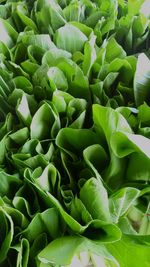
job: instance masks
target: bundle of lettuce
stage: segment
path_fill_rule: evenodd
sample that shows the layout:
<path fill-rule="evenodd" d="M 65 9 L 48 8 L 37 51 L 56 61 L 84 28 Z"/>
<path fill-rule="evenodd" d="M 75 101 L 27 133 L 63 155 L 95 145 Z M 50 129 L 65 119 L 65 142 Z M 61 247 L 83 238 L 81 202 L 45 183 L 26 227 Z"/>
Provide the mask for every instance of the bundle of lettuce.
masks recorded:
<path fill-rule="evenodd" d="M 64 266 L 81 267 L 89 266 L 106 267 L 150 267 L 150 2 L 142 0 L 34 0 L 0 0 L 0 267 L 60 267 Z"/>

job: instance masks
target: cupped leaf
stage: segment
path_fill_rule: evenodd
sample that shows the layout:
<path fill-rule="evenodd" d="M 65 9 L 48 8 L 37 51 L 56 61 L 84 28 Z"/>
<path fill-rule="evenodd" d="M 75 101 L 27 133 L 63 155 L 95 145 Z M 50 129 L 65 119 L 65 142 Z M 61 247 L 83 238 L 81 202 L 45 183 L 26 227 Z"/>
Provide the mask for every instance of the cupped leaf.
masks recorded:
<path fill-rule="evenodd" d="M 93 117 L 95 126 L 99 132 L 100 131 L 102 130 L 106 137 L 108 144 L 110 141 L 110 139 L 111 135 L 117 131 L 121 131 L 129 133 L 132 133 L 132 131 L 129 125 L 125 119 L 120 113 L 116 111 L 111 108 L 107 107 L 103 107 L 95 104 L 94 106 L 93 104 Z"/>
<path fill-rule="evenodd" d="M 68 154 L 73 156 L 73 153 L 77 155 L 79 154 L 88 146 L 98 142 L 98 138 L 96 134 L 90 130 L 88 129 L 77 129 L 65 128 L 60 130 L 57 136 L 56 141 L 57 146 L 58 146 L 63 150 L 68 153 Z"/>
<path fill-rule="evenodd" d="M 31 122 L 32 118 L 31 113 L 30 111 L 28 102 L 27 97 L 24 93 L 20 102 L 19 102 L 16 110 L 18 114 L 18 116 L 23 122 L 26 126 L 29 126 Z"/>
<path fill-rule="evenodd" d="M 16 175 L 11 175 L 7 173 L 6 172 L 1 170 L 0 173 L 1 178 L 0 185 L 0 193 L 1 197 L 5 196 L 9 197 L 9 198 L 14 196 L 17 191 L 22 184 L 22 183 L 19 178 L 20 177 L 14 176 Z"/>
<path fill-rule="evenodd" d="M 39 186 L 45 190 L 45 191 L 49 191 L 51 193 L 55 195 L 55 194 L 57 195 L 57 191 L 60 190 L 60 177 L 58 172 L 54 165 L 50 164 L 44 169 L 44 170 L 41 175 L 41 176 L 36 179 L 36 183 L 40 185 Z M 60 193 L 60 192 L 58 193 L 59 195 Z"/>
<path fill-rule="evenodd" d="M 103 147 L 101 145 L 97 144 L 90 146 L 88 146 L 83 152 L 84 159 L 88 166 L 92 169 L 95 174 L 97 178 L 100 177 L 101 172 L 104 170 L 107 165 L 108 161 L 108 156 L 105 151 Z"/>
<path fill-rule="evenodd" d="M 117 156 L 120 157 L 124 157 L 134 152 L 137 152 L 142 153 L 149 158 L 150 158 L 150 140 L 144 136 L 138 135 L 122 132 L 117 132 L 115 133 L 114 133 L 111 139 L 111 145 L 112 149 Z"/>
<path fill-rule="evenodd" d="M 108 197 L 107 192 L 103 185 L 101 181 L 94 178 L 91 178 L 84 184 L 80 191 L 80 198 L 87 209 L 91 215 L 93 219 L 98 219 L 103 221 L 110 222 L 110 214 L 108 202 Z"/>
<path fill-rule="evenodd" d="M 29 131 L 27 127 L 25 127 L 15 132 L 10 134 L 9 137 L 9 138 L 15 142 L 15 143 L 20 145 L 24 144 L 29 137 Z"/>
<path fill-rule="evenodd" d="M 70 24 L 66 24 L 66 25 L 57 30 L 55 36 L 55 42 L 58 48 L 62 49 L 67 50 L 67 51 L 72 53 L 76 51 L 82 51 L 85 43 L 87 41 L 87 37 L 77 28 L 74 26 Z"/>
<path fill-rule="evenodd" d="M 51 133 L 54 134 L 59 130 L 59 119 L 56 114 L 52 107 L 47 103 L 44 103 L 38 110 L 35 114 L 32 120 L 30 128 L 31 128 L 31 138 L 36 138 L 40 140 L 45 139 L 50 139 L 51 137 Z M 53 129 L 53 131 L 51 130 Z M 52 129 L 51 128 L 52 126 Z"/>
<path fill-rule="evenodd" d="M 46 210 L 42 213 L 37 213 L 28 226 L 22 233 L 23 236 L 27 238 L 30 242 L 34 241 L 40 234 L 45 233 L 50 237 L 54 239 L 57 238 L 61 235 L 61 228 L 59 224 L 61 221 L 59 217 L 59 215 L 56 209 L 55 208 L 51 208 Z"/>
<path fill-rule="evenodd" d="M 23 76 L 18 76 L 14 78 L 13 81 L 13 82 L 15 86 L 15 88 L 20 89 L 21 89 L 26 93 L 31 94 L 33 91 L 33 86 L 31 82 L 26 78 Z"/>
<path fill-rule="evenodd" d="M 64 74 L 59 68 L 55 67 L 51 67 L 48 71 L 47 75 L 49 79 L 51 87 L 53 88 L 53 90 L 59 89 L 60 90 L 66 91 L 68 88 L 68 83 L 66 78 Z"/>

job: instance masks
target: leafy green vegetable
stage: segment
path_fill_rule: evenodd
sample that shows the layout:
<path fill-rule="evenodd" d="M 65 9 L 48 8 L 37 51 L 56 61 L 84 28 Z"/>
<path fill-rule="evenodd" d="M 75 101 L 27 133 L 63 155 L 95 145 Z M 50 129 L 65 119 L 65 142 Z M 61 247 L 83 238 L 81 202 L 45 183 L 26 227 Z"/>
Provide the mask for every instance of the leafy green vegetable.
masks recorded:
<path fill-rule="evenodd" d="M 150 97 L 149 89 L 150 85 L 150 17 L 149 6 L 144 10 L 149 1 L 139 0 L 103 0 L 42 0 L 30 1 L 0 0 L 0 7 L 0 266 L 5 267 L 56 267 L 91 266 L 136 267 L 141 266 L 146 267 L 150 265 L 149 247 L 150 223 L 149 217 L 150 211 L 150 107 L 149 103 Z"/>

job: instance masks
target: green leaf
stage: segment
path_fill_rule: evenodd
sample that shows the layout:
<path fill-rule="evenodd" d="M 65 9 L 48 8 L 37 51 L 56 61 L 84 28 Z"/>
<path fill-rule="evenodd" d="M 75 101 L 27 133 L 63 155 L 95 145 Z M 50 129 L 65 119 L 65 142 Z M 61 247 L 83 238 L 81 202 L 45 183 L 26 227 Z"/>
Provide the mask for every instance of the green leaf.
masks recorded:
<path fill-rule="evenodd" d="M 13 222 L 11 218 L 12 217 L 8 215 L 7 212 L 4 211 L 2 207 L 0 210 L 0 218 L 1 222 L 0 231 L 1 236 L 0 249 L 0 263 L 1 263 L 6 259 L 8 251 L 9 251 L 13 238 L 14 232 L 14 226 Z"/>
<path fill-rule="evenodd" d="M 66 78 L 64 74 L 59 68 L 55 67 L 51 67 L 48 71 L 47 75 L 49 79 L 50 83 L 51 86 L 53 90 L 57 90 L 55 89 L 66 91 L 68 88 L 68 83 Z"/>
<path fill-rule="evenodd" d="M 18 5 L 17 8 L 17 12 L 16 12 L 21 20 L 24 24 L 32 29 L 37 32 L 38 30 L 36 25 L 33 20 L 29 18 L 26 14 L 23 13 L 25 13 L 22 7 Z"/>
<path fill-rule="evenodd" d="M 13 140 L 16 144 L 20 144 L 20 145 L 24 144 L 24 143 L 29 137 L 29 131 L 27 127 L 25 127 L 9 135 L 9 139 L 10 137 L 12 141 Z"/>
<path fill-rule="evenodd" d="M 94 178 L 91 178 L 84 184 L 80 191 L 80 198 L 87 209 L 94 219 L 99 219 L 103 221 L 110 222 L 110 215 L 108 203 L 108 197 L 107 192 L 103 185 L 101 181 Z"/>
<path fill-rule="evenodd" d="M 0 19 L 0 30 L 1 28 L 0 37 L 0 41 L 1 41 L 7 46 L 10 48 L 12 48 L 14 45 L 17 39 L 18 35 L 17 31 L 5 20 L 4 21 L 1 17 Z"/>
<path fill-rule="evenodd" d="M 146 240 L 144 243 L 144 238 L 143 236 L 129 235 L 123 235 L 122 240 L 117 242 L 116 243 L 107 245 L 108 251 L 116 258 L 120 265 L 122 267 L 126 266 L 131 267 L 135 267 L 139 265 L 141 262 L 143 267 L 147 267 L 148 266 L 150 262 L 149 247 L 149 241 L 147 244 Z"/>
<path fill-rule="evenodd" d="M 145 154 L 137 152 L 136 154 L 135 152 L 131 154 L 130 159 L 128 165 L 126 176 L 129 181 L 134 180 L 149 181 L 150 177 L 149 173 L 150 169 L 149 163 L 149 159 Z"/>
<path fill-rule="evenodd" d="M 27 49 L 28 56 L 31 61 L 36 64 L 37 63 L 39 63 L 40 65 L 43 56 L 45 52 L 45 49 L 43 49 L 38 46 L 33 45 L 29 45 Z"/>
<path fill-rule="evenodd" d="M 137 106 L 141 105 L 145 101 L 149 101 L 150 97 L 149 87 L 150 83 L 150 61 L 144 53 L 141 53 L 138 58 L 136 70 L 134 80 L 134 92 L 135 102 Z M 140 67 L 143 66 L 142 68 Z"/>
<path fill-rule="evenodd" d="M 63 12 L 64 16 L 68 22 L 71 21 L 82 21 L 84 18 L 84 11 L 82 11 L 82 8 L 80 3 L 76 2 L 75 3 L 71 3 L 63 9 Z"/>
<path fill-rule="evenodd" d="M 69 154 L 71 156 L 76 158 L 86 147 L 98 142 L 98 138 L 96 134 L 90 130 L 88 129 L 77 129 L 65 128 L 60 130 L 57 136 L 56 141 L 57 146 L 58 146 L 63 150 Z"/>
<path fill-rule="evenodd" d="M 1 150 L 0 164 L 3 164 L 4 159 L 5 159 L 7 147 L 8 141 L 8 134 L 6 134 L 0 141 L 0 152 Z"/>
<path fill-rule="evenodd" d="M 138 115 L 138 119 L 141 126 L 149 126 L 150 124 L 150 108 L 145 102 L 143 105 L 139 106 L 138 111 L 139 109 Z"/>
<path fill-rule="evenodd" d="M 94 45 L 95 47 L 96 36 L 92 36 L 90 40 L 85 43 L 84 52 L 84 56 L 83 67 L 82 65 L 84 75 L 85 75 L 89 76 L 90 72 L 91 69 L 93 64 L 96 59 L 96 51 Z"/>
<path fill-rule="evenodd" d="M 108 157 L 104 149 L 101 145 L 97 144 L 90 146 L 88 146 L 83 152 L 83 154 L 85 161 L 90 168 L 92 169 L 95 174 L 97 178 L 100 177 L 101 172 L 104 170 L 107 165 L 108 161 Z"/>
<path fill-rule="evenodd" d="M 129 133 L 132 133 L 132 131 L 130 127 L 125 119 L 120 113 L 116 111 L 111 108 L 107 107 L 103 107 L 95 104 L 94 106 L 93 104 L 93 116 L 95 127 L 99 130 L 104 132 L 100 135 L 105 134 L 108 144 L 110 143 L 110 138 L 114 132 L 115 133 L 117 131 L 121 131 Z"/>
<path fill-rule="evenodd" d="M 33 86 L 31 82 L 26 78 L 22 76 L 18 76 L 13 79 L 13 80 L 15 87 L 16 88 L 21 89 L 25 92 L 29 94 L 31 94 L 33 91 Z"/>
<path fill-rule="evenodd" d="M 149 249 L 150 241 L 149 205 L 150 199 L 150 109 L 149 104 L 150 66 L 149 62 L 150 52 L 149 46 L 150 20 L 148 1 L 140 0 L 104 0 L 79 0 L 44 0 L 30 1 L 0 0 L 0 267 L 25 267 L 80 266 L 146 267 L 150 265 Z"/>
<path fill-rule="evenodd" d="M 112 217 L 114 222 L 117 223 L 121 216 L 125 215 L 125 213 L 126 213 L 137 198 L 138 197 L 140 192 L 138 189 L 134 188 L 126 187 L 128 188 L 123 188 L 119 190 L 115 193 L 109 198 L 109 205 Z"/>
<path fill-rule="evenodd" d="M 18 105 L 16 109 L 18 116 L 23 122 L 26 126 L 30 126 L 31 121 L 32 119 L 30 111 L 28 102 L 27 97 L 24 93 L 22 97 L 22 98 L 18 104 Z"/>
<path fill-rule="evenodd" d="M 106 49 L 106 61 L 110 63 L 113 60 L 117 58 L 121 58 L 119 59 L 125 58 L 126 54 L 126 53 L 123 49 L 117 42 L 114 38 L 112 38 L 108 41 Z"/>
<path fill-rule="evenodd" d="M 76 21 L 72 21 L 68 23 L 76 27 L 77 28 L 85 35 L 89 38 L 90 36 L 91 33 L 92 35 L 92 28 L 91 28 L 84 24 Z"/>
<path fill-rule="evenodd" d="M 129 15 L 134 16 L 132 15 L 137 15 L 139 12 L 142 5 L 144 1 L 145 0 L 136 0 L 138 1 L 133 0 L 129 0 L 128 3 L 128 11 Z"/>
<path fill-rule="evenodd" d="M 137 152 L 142 153 L 149 158 L 150 158 L 150 140 L 144 136 L 127 133 L 119 132 L 115 132 L 117 133 L 114 133 L 111 139 L 111 145 L 112 149 L 117 156 L 120 157 L 124 157 L 134 152 Z"/>
<path fill-rule="evenodd" d="M 61 228 L 59 224 L 60 223 L 60 219 L 57 210 L 54 208 L 50 208 L 41 213 L 37 213 L 32 220 L 26 229 L 22 232 L 23 236 L 27 238 L 30 242 L 33 242 L 40 234 L 45 233 L 50 237 L 51 237 L 54 239 L 60 237 L 61 233 Z"/>
<path fill-rule="evenodd" d="M 37 184 L 41 186 L 41 188 L 45 190 L 45 191 L 49 191 L 51 193 L 55 195 L 56 194 L 57 196 L 57 190 L 60 190 L 59 185 L 60 187 L 60 178 L 56 168 L 55 168 L 53 164 L 49 164 L 44 170 L 41 175 L 41 176 L 36 179 Z M 58 193 L 59 195 L 59 192 Z"/>
<path fill-rule="evenodd" d="M 82 51 L 85 43 L 87 41 L 87 37 L 77 28 L 74 26 L 70 24 L 66 24 L 66 25 L 57 30 L 55 34 L 55 42 L 58 48 L 62 49 L 67 50 L 67 51 L 72 53 L 76 51 Z"/>
<path fill-rule="evenodd" d="M 50 66 L 55 66 L 56 63 L 58 59 L 63 58 L 69 58 L 69 60 L 72 56 L 71 53 L 68 52 L 64 50 L 56 48 L 51 48 L 53 49 L 48 50 L 44 55 L 42 59 L 42 63 L 44 64 L 48 64 Z"/>
<path fill-rule="evenodd" d="M 24 238 L 21 240 L 21 244 L 20 242 L 19 247 L 15 246 L 17 247 L 16 250 L 18 250 L 17 265 L 17 267 L 26 267 L 28 266 L 29 254 L 29 249 L 30 249 L 28 240 Z"/>
<path fill-rule="evenodd" d="M 106 259 L 111 260 L 109 261 L 114 262 L 117 264 L 115 259 L 110 255 L 102 244 L 100 245 L 95 244 L 97 243 L 91 242 L 86 238 L 79 236 L 66 236 L 55 240 L 48 245 L 38 256 L 39 260 L 44 263 L 51 264 L 56 264 L 60 265 L 61 264 L 66 265 L 70 264 L 74 256 L 76 256 L 78 260 L 76 263 L 80 263 L 79 259 L 81 259 L 81 252 L 88 251 L 89 251 L 94 254 L 98 255 L 103 258 Z"/>
<path fill-rule="evenodd" d="M 20 38 L 23 44 L 27 45 L 25 46 L 33 45 L 38 46 L 43 49 L 48 50 L 54 48 L 55 48 L 55 44 L 51 41 L 50 35 L 46 34 L 35 34 L 31 32 L 26 32 L 26 33 L 24 32 L 21 36 L 20 34 Z"/>
<path fill-rule="evenodd" d="M 1 177 L 0 186 L 0 193 L 1 197 L 6 196 L 10 198 L 13 196 L 22 184 L 22 183 L 18 177 L 14 175 L 11 175 L 7 173 L 6 172 L 1 170 L 0 173 Z"/>
<path fill-rule="evenodd" d="M 57 116 L 57 115 L 53 109 L 48 103 L 44 103 L 37 111 L 32 119 L 31 126 L 30 125 L 31 133 L 31 138 L 36 138 L 40 140 L 46 139 L 50 139 L 51 138 L 51 134 L 54 135 L 58 131 L 60 126 L 59 119 Z M 51 130 L 50 126 L 51 124 L 52 128 Z"/>

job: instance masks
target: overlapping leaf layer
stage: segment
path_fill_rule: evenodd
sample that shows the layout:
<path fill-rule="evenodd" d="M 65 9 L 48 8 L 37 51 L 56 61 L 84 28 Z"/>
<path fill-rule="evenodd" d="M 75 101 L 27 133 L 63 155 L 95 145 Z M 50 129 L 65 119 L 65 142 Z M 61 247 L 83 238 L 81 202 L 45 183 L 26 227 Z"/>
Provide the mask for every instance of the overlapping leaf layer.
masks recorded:
<path fill-rule="evenodd" d="M 0 7 L 0 267 L 30 267 L 73 266 L 76 257 L 76 266 L 85 266 L 90 260 L 97 266 L 101 266 L 124 267 L 150 267 L 150 129 L 150 11 L 144 12 L 144 6 L 150 7 L 149 1 L 139 0 L 94 0 L 46 0 L 28 1 L 0 0 Z M 88 259 L 83 257 L 83 252 L 88 254 Z M 96 262 L 99 255 L 99 263 Z"/>

